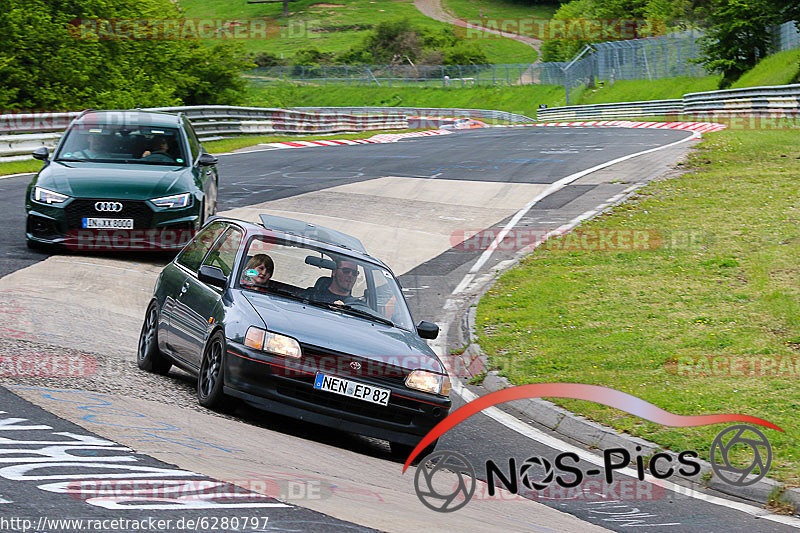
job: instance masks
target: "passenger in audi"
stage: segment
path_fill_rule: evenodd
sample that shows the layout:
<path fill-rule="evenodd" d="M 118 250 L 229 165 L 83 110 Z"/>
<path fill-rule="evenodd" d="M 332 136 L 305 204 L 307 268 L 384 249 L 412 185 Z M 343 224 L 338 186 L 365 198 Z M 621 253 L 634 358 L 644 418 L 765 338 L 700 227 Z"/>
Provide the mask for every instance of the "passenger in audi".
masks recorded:
<path fill-rule="evenodd" d="M 241 284 L 253 289 L 264 290 L 267 286 L 274 272 L 274 263 L 271 257 L 266 254 L 255 254 L 248 262 L 242 274 Z"/>
<path fill-rule="evenodd" d="M 82 159 L 88 159 L 88 160 L 101 158 L 101 156 L 105 155 L 105 147 L 104 138 L 99 134 L 87 134 L 87 141 L 88 145 L 87 147 L 72 154 L 71 157 Z"/>

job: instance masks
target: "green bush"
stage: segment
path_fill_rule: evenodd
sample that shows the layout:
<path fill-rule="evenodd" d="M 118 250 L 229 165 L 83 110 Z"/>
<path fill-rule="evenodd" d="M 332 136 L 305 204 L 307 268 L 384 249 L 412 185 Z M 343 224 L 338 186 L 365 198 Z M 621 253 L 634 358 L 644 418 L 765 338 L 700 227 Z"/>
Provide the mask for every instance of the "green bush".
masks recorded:
<path fill-rule="evenodd" d="M 96 20 L 167 19 L 180 18 L 178 8 L 168 0 L 67 0 L 60 2 L 41 0 L 4 0 L 0 5 L 0 107 L 8 109 L 44 109 L 123 108 L 165 105 L 234 103 L 240 97 L 245 86 L 239 72 L 251 64 L 241 58 L 239 48 L 229 43 L 206 48 L 196 40 L 175 40 L 119 38 L 119 34 L 102 34 Z"/>

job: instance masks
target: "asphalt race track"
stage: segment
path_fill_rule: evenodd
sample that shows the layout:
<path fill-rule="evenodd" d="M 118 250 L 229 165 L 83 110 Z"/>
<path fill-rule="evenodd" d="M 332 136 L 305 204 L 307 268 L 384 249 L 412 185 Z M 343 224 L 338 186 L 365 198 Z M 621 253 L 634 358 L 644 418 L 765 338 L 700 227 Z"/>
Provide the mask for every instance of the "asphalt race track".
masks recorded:
<path fill-rule="evenodd" d="M 381 441 L 315 427 L 247 408 L 221 415 L 197 407 L 192 379 L 177 370 L 165 378 L 140 372 L 135 365 L 136 341 L 155 278 L 169 257 L 99 254 L 42 254 L 25 248 L 23 198 L 29 177 L 0 178 L 1 245 L 0 295 L 4 321 L 0 328 L 0 356 L 69 357 L 78 370 L 38 377 L 0 374 L 0 530 L 6 531 L 1 518 L 23 517 L 38 523 L 30 531 L 78 531 L 37 522 L 45 513 L 50 518 L 171 520 L 162 530 L 177 531 L 189 520 L 206 520 L 193 529 L 204 531 L 358 531 L 362 530 L 411 531 L 671 531 L 781 532 L 794 530 L 800 522 L 711 491 L 674 490 L 620 476 L 625 482 L 608 487 L 599 482 L 581 496 L 550 492 L 546 497 L 487 497 L 484 483 L 469 504 L 453 514 L 426 510 L 413 491 L 414 468 L 404 474 Z M 490 255 L 458 245 L 465 232 L 504 227 L 520 212 L 515 227 L 537 232 L 554 230 L 622 199 L 640 185 L 665 174 L 693 141 L 643 155 L 579 178 L 530 207 L 529 202 L 558 180 L 617 158 L 689 139 L 688 132 L 641 129 L 565 128 L 520 128 L 475 130 L 387 144 L 254 151 L 220 156 L 220 212 L 253 220 L 261 211 L 308 220 L 359 236 L 372 254 L 388 263 L 399 276 L 416 320 L 432 320 L 445 327 L 433 346 L 453 366 L 449 351 L 459 332 L 446 324 L 467 309 L 485 281 L 519 257 L 517 249 L 501 249 Z M 490 459 L 507 470 L 508 458 L 553 457 L 573 446 L 535 437 L 540 429 L 533 420 L 507 421 L 504 408 L 471 417 L 441 438 L 438 449 L 458 451 L 475 466 L 479 479 L 486 480 L 485 463 Z M 129 477 L 105 478 L 147 480 L 161 491 L 162 500 L 131 502 L 96 485 L 75 489 L 78 481 L 124 471 Z M 588 479 L 600 479 L 591 462 L 580 463 Z M 218 495 L 235 492 L 239 508 Z M 176 500 L 175 491 L 184 491 L 187 498 Z M 455 405 L 465 403 L 454 394 Z"/>

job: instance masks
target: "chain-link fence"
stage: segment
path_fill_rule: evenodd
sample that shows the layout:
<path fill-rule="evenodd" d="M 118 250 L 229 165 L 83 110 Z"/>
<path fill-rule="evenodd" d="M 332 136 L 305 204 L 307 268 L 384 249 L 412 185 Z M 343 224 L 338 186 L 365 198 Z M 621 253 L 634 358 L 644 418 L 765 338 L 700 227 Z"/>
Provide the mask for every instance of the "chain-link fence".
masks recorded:
<path fill-rule="evenodd" d="M 287 81 L 319 85 L 383 86 L 389 87 L 400 86 L 461 87 L 481 85 L 513 85 L 533 83 L 530 64 L 499 64 L 495 65 L 334 65 L 304 66 L 300 65 L 263 67 L 252 70 L 246 76 L 253 84 L 269 84 Z"/>
<path fill-rule="evenodd" d="M 359 65 L 279 66 L 258 68 L 248 73 L 247 78 L 254 84 L 268 84 L 288 81 L 304 84 L 324 85 L 466 87 L 481 85 L 512 85 L 533 84 L 560 85 L 569 90 L 577 87 L 594 84 L 594 80 L 606 80 L 611 83 L 617 80 L 652 80 L 682 76 L 701 77 L 709 74 L 702 65 L 692 60 L 702 57 L 703 49 L 700 43 L 701 33 L 697 29 L 655 37 L 597 43 L 586 47 L 570 62 L 553 62 L 530 64 L 458 65 Z M 792 21 L 775 28 L 775 49 L 786 50 L 800 47 L 800 33 Z"/>
<path fill-rule="evenodd" d="M 616 80 L 653 79 L 682 76 L 699 77 L 707 75 L 703 67 L 691 60 L 702 56 L 702 48 L 698 42 L 703 33 L 696 30 L 692 30 L 663 36 L 631 40 L 604 42 L 591 45 L 596 51 L 593 56 L 597 62 L 597 78 L 612 81 Z"/>
<path fill-rule="evenodd" d="M 792 49 L 800 48 L 800 32 L 794 22 L 788 22 L 780 25 L 776 33 L 775 46 L 778 51 L 784 51 Z"/>

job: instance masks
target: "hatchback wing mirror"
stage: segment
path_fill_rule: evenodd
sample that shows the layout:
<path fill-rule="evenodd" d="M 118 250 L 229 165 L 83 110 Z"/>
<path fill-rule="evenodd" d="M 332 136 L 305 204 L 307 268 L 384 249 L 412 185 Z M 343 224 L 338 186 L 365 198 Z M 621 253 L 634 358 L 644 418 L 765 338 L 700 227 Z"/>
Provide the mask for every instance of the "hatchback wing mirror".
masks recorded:
<path fill-rule="evenodd" d="M 49 151 L 47 147 L 40 147 L 35 150 L 32 153 L 33 158 L 38 160 L 45 161 L 49 160 Z"/>
<path fill-rule="evenodd" d="M 212 166 L 217 164 L 218 158 L 208 153 L 204 153 L 200 155 L 198 162 L 200 166 Z"/>
<path fill-rule="evenodd" d="M 198 279 L 202 282 L 224 289 L 227 284 L 227 278 L 219 267 L 216 267 L 208 265 L 202 265 L 198 272 Z"/>
<path fill-rule="evenodd" d="M 433 339 L 437 338 L 439 331 L 439 327 L 434 323 L 425 321 L 421 321 L 416 327 L 419 336 L 424 339 Z"/>

